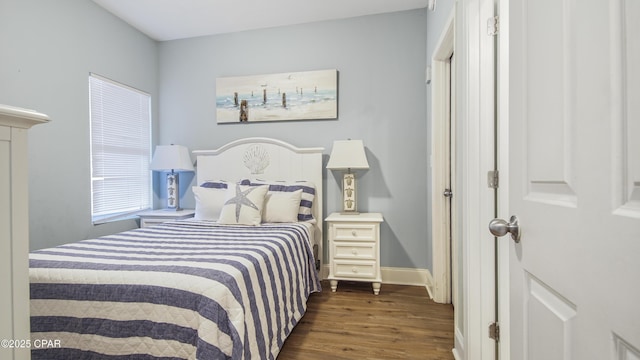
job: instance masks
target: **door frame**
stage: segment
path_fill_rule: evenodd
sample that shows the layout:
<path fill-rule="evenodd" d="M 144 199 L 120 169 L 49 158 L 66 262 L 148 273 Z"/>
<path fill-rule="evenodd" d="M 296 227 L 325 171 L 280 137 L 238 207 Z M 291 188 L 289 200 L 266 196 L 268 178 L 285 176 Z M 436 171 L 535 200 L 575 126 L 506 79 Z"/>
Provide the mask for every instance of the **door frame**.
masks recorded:
<path fill-rule="evenodd" d="M 437 96 L 440 84 L 438 61 L 443 61 L 444 54 L 438 52 L 450 35 L 456 59 L 455 66 L 456 137 L 458 141 L 456 149 L 459 169 L 464 176 L 457 176 L 455 197 L 458 208 L 454 216 L 459 220 L 456 228 L 462 249 L 461 270 L 457 280 L 461 282 L 460 306 L 454 313 L 454 357 L 458 360 L 494 360 L 498 354 L 503 355 L 502 359 L 508 359 L 508 317 L 504 317 L 504 308 L 509 302 L 500 301 L 498 312 L 501 316 L 501 339 L 497 350 L 495 341 L 488 337 L 488 327 L 496 318 L 495 267 L 496 263 L 494 237 L 488 232 L 488 223 L 496 214 L 495 191 L 488 186 L 487 173 L 495 168 L 496 126 L 496 112 L 501 111 L 506 104 L 501 97 L 496 108 L 496 80 L 494 75 L 496 55 L 494 38 L 487 35 L 487 20 L 498 12 L 505 13 L 504 4 L 509 0 L 461 0 L 456 2 L 436 49 L 433 60 L 432 137 L 432 172 L 437 170 L 436 157 L 439 141 L 436 136 L 441 134 L 442 102 Z M 441 284 L 443 264 L 448 258 L 450 249 L 443 246 L 441 231 L 436 229 L 442 209 L 433 206 L 433 251 L 434 301 L 443 288 Z M 506 28 L 502 27 L 498 47 L 508 40 Z M 433 203 L 442 196 L 433 191 Z M 432 174 L 432 190 L 435 189 L 436 175 Z M 505 181 L 503 175 L 500 184 L 504 192 Z M 504 297 L 504 289 L 500 289 L 499 298 Z M 501 166 L 501 172 L 506 176 L 507 169 Z M 506 74 L 503 67 L 509 64 L 500 64 L 502 73 Z M 501 77 L 500 86 L 506 80 Z M 501 198 L 498 207 L 505 201 Z M 505 132 L 499 128 L 500 134 Z M 498 146 L 503 147 L 502 141 Z"/>
<path fill-rule="evenodd" d="M 432 294 L 434 302 L 443 303 L 451 303 L 452 299 L 451 258 L 452 251 L 449 239 L 451 226 L 449 216 L 455 217 L 454 201 L 451 201 L 451 209 L 446 205 L 447 200 L 442 194 L 449 181 L 453 183 L 454 179 L 449 179 L 447 174 L 453 166 L 448 158 L 450 144 L 448 124 L 450 115 L 450 100 L 456 95 L 450 93 L 449 73 L 456 70 L 450 68 L 449 59 L 454 52 L 455 40 L 455 7 L 447 21 L 444 29 L 436 46 L 432 60 L 432 132 L 431 139 L 432 147 L 431 151 L 432 215 L 432 249 L 433 275 Z"/>
<path fill-rule="evenodd" d="M 509 208 L 509 155 L 507 149 L 509 149 L 509 32 L 509 0 L 498 0 L 498 12 L 500 19 L 500 33 L 498 39 L 498 54 L 497 58 L 498 64 L 498 87 L 497 94 L 498 100 L 497 115 L 497 167 L 501 173 L 498 201 L 497 218 L 508 219 L 511 212 Z M 499 285 L 498 290 L 498 317 L 501 333 L 499 345 L 500 359 L 510 359 L 510 283 L 509 264 L 510 240 L 505 238 L 498 241 L 498 257 L 497 262 L 498 272 L 497 276 Z"/>
<path fill-rule="evenodd" d="M 495 249 L 493 236 L 489 233 L 488 222 L 495 217 L 495 191 L 488 186 L 488 172 L 495 168 L 495 153 L 496 80 L 494 75 L 496 58 L 494 38 L 487 33 L 487 21 L 496 15 L 498 0 L 460 0 L 456 5 L 456 30 L 457 104 L 456 111 L 459 129 L 460 167 L 464 176 L 460 177 L 459 193 L 461 197 L 460 207 L 462 255 L 462 325 L 461 334 L 456 333 L 454 355 L 459 360 L 495 360 L 497 355 L 496 342 L 488 337 L 488 327 L 496 318 Z"/>

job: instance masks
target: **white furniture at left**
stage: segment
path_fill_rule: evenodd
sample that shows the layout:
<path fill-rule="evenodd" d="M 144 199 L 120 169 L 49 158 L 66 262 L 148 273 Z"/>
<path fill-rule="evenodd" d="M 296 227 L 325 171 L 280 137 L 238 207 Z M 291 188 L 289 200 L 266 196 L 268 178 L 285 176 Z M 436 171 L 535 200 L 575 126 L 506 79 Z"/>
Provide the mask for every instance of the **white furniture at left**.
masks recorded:
<path fill-rule="evenodd" d="M 0 290 L 0 338 L 4 342 L 0 348 L 0 359 L 30 359 L 29 267 L 28 260 L 29 247 L 28 192 L 28 161 L 27 130 L 35 125 L 48 122 L 48 116 L 34 111 L 4 105 L 0 105 L 0 196 L 1 200 L 0 205 Z M 5 344 L 4 339 L 15 342 Z"/>
<path fill-rule="evenodd" d="M 164 209 L 160 209 L 156 210 L 148 210 L 137 214 L 140 218 L 140 227 L 142 228 L 162 223 L 167 221 L 180 220 L 186 219 L 194 217 L 195 211 L 194 209 L 182 209 L 178 210 Z"/>

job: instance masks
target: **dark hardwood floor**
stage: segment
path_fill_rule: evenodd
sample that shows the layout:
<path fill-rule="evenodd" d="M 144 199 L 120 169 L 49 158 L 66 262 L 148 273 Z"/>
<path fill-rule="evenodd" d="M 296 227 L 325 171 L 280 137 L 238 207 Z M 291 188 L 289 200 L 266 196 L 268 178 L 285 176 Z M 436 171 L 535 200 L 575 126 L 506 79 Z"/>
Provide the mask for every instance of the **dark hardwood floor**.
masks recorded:
<path fill-rule="evenodd" d="M 277 360 L 306 359 L 304 360 L 325 359 L 404 359 L 453 360 L 452 352 L 454 332 L 453 321 L 453 309 L 451 305 L 437 304 L 430 300 L 425 288 L 421 287 L 382 284 L 380 295 L 374 296 L 370 283 L 340 282 L 336 293 L 332 293 L 328 282 L 322 282 L 323 292 L 310 295 L 308 303 L 308 310 L 287 340 Z"/>

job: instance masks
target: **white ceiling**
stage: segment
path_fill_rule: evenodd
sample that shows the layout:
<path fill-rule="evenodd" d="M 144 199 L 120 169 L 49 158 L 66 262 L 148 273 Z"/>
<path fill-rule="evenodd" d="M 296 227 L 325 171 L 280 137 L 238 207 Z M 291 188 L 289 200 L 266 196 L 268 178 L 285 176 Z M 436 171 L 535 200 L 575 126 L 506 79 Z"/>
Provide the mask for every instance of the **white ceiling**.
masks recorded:
<path fill-rule="evenodd" d="M 432 0 L 264 0 L 92 0 L 99 5 L 155 40 L 162 41 L 272 27 L 304 23 L 423 8 Z"/>

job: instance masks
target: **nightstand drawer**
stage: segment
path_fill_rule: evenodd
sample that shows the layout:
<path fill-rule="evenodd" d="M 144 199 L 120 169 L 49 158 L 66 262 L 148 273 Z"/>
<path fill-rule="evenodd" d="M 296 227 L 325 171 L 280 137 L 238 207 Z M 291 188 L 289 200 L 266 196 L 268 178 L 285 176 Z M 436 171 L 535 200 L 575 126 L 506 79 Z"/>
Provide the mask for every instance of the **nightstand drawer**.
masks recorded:
<path fill-rule="evenodd" d="M 376 228 L 376 224 L 366 224 L 362 225 L 346 224 L 337 224 L 334 225 L 335 235 L 335 240 L 368 241 L 375 240 L 377 235 Z"/>
<path fill-rule="evenodd" d="M 341 242 L 336 241 L 334 244 L 334 258 L 355 259 L 376 260 L 377 256 L 377 252 L 375 247 L 375 243 L 355 243 Z"/>
<path fill-rule="evenodd" d="M 334 273 L 336 277 L 349 278 L 363 278 L 372 279 L 376 277 L 376 261 L 360 261 L 356 262 L 352 261 L 346 261 L 334 260 L 333 267 L 334 265 Z"/>
<path fill-rule="evenodd" d="M 372 283 L 373 293 L 378 296 L 382 282 L 380 264 L 380 224 L 384 221 L 381 213 L 368 213 L 350 214 L 332 213 L 326 219 L 328 226 L 329 262 L 329 278 L 332 292 L 336 291 L 339 280 L 360 281 L 368 281 Z"/>

